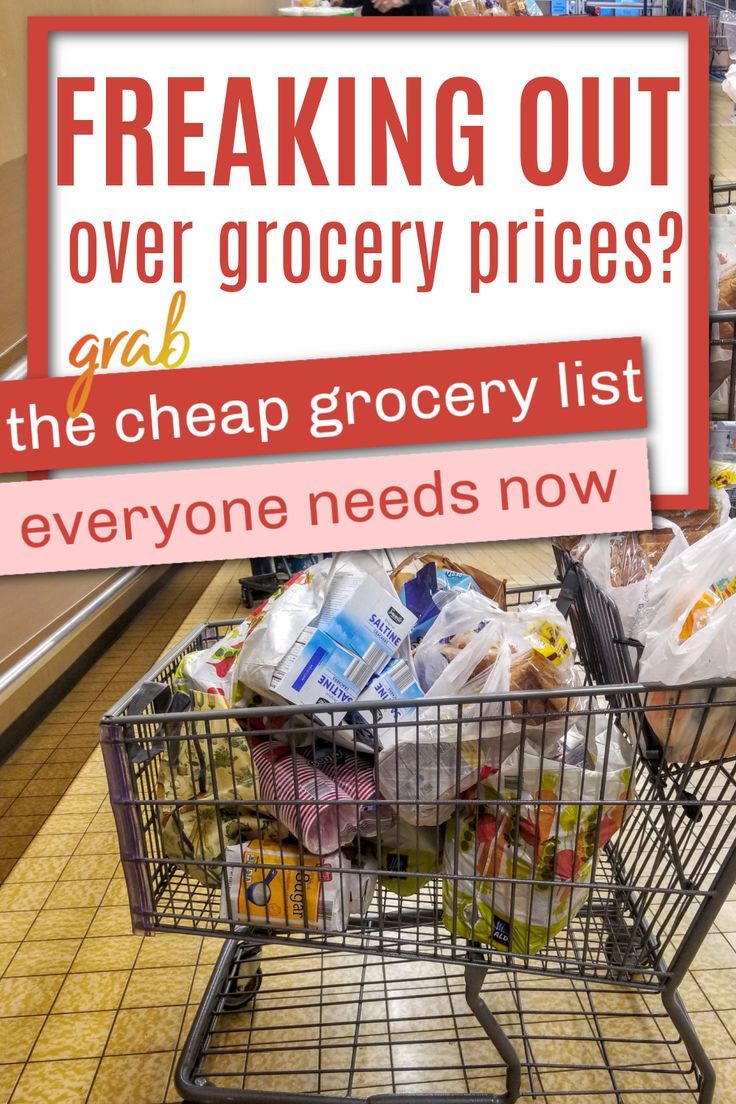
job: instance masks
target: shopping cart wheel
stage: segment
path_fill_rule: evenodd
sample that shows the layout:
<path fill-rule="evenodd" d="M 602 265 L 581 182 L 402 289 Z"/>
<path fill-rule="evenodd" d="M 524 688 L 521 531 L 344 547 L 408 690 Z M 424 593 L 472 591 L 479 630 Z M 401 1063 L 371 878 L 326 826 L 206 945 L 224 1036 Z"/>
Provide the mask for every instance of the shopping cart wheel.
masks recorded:
<path fill-rule="evenodd" d="M 233 1012 L 246 1008 L 255 998 L 262 984 L 261 948 L 246 944 L 239 944 L 234 963 L 224 987 L 224 997 L 223 1006 L 226 1011 Z"/>

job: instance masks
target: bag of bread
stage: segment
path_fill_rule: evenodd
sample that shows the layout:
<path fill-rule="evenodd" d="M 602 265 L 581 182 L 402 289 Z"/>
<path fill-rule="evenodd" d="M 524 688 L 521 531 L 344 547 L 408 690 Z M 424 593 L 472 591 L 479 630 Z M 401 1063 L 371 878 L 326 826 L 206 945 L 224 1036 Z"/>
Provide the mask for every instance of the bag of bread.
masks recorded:
<path fill-rule="evenodd" d="M 507 611 L 500 610 L 467 594 L 447 606 L 415 653 L 415 665 L 420 682 L 428 694 L 437 696 L 436 685 L 446 668 L 463 656 L 456 670 L 464 672 L 463 693 L 488 693 L 489 670 L 500 663 L 506 663 L 495 674 L 496 689 L 526 691 L 552 689 L 574 685 L 573 659 L 568 641 L 569 631 L 565 620 L 551 601 L 545 596 L 530 606 Z M 551 698 L 511 702 L 511 713 L 537 714 L 562 711 L 566 706 L 566 699 Z M 485 650 L 478 642 L 479 633 L 491 642 Z M 509 646 L 502 657 L 498 641 Z M 470 653 L 476 658 L 473 666 L 467 666 Z M 496 626 L 489 633 L 483 634 L 488 626 Z"/>
<path fill-rule="evenodd" d="M 728 520 L 730 512 L 730 501 L 722 485 L 713 475 L 713 465 L 711 465 L 711 486 L 708 508 L 701 510 L 683 510 L 662 512 L 660 516 L 665 520 L 672 522 L 680 528 L 688 544 L 692 545 Z"/>
<path fill-rule="evenodd" d="M 553 692 L 575 687 L 575 673 L 566 623 L 549 598 L 515 611 L 504 611 L 478 593 L 462 592 L 446 605 L 414 655 L 417 672 L 431 699 L 495 695 L 512 691 L 550 691 L 546 696 L 513 699 L 509 702 L 495 700 L 421 707 L 415 724 L 382 734 L 384 749 L 379 758 L 379 790 L 384 798 L 397 801 L 398 816 L 412 824 L 440 824 L 453 813 L 452 799 L 478 781 L 480 772 L 499 764 L 514 748 L 524 732 L 541 743 L 557 739 L 563 730 L 570 697 Z"/>
<path fill-rule="evenodd" d="M 647 532 L 591 536 L 583 539 L 587 546 L 581 558 L 587 571 L 600 588 L 612 598 L 618 608 L 625 636 L 638 639 L 649 587 L 655 573 L 666 569 L 688 546 L 685 536 L 676 523 L 656 516 L 653 520 L 654 530 Z"/>
<path fill-rule="evenodd" d="M 391 573 L 391 580 L 401 601 L 418 619 L 411 633 L 411 643 L 418 643 L 424 636 L 437 617 L 448 596 L 456 590 L 472 590 L 484 595 L 503 609 L 506 605 L 506 581 L 498 579 L 475 567 L 457 563 L 442 555 L 434 553 L 409 554 Z"/>
<path fill-rule="evenodd" d="M 444 855 L 443 922 L 455 936 L 487 944 L 503 952 L 523 955 L 537 953 L 568 925 L 586 901 L 596 853 L 615 835 L 622 823 L 625 804 L 632 797 L 632 748 L 626 737 L 612 724 L 602 723 L 597 732 L 593 731 L 595 717 L 591 714 L 589 734 L 571 728 L 557 747 L 542 753 L 526 740 L 470 796 L 480 804 L 466 806 L 447 824 Z"/>
<path fill-rule="evenodd" d="M 644 684 L 664 684 L 646 693 L 647 720 L 657 736 L 670 763 L 708 761 L 736 754 L 736 688 L 732 683 L 718 688 L 688 688 L 688 684 L 709 680 L 733 680 L 736 667 L 736 521 L 732 519 L 687 549 L 656 582 L 649 594 L 652 616 L 644 641 L 639 677 Z M 672 708 L 680 703 L 690 708 Z"/>

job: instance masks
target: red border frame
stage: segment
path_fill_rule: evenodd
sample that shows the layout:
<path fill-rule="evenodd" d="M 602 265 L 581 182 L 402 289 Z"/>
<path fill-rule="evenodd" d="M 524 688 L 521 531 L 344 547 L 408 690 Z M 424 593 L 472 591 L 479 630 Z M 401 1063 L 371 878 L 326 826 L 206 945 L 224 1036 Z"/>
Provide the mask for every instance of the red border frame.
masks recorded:
<path fill-rule="evenodd" d="M 28 375 L 39 379 L 47 374 L 48 338 L 48 135 L 48 35 L 57 31 L 213 32 L 348 33 L 485 33 L 570 32 L 634 34 L 686 33 L 688 41 L 688 260 L 689 280 L 688 311 L 688 493 L 652 496 L 653 509 L 705 508 L 708 498 L 709 411 L 707 322 L 709 306 L 708 208 L 709 192 L 708 22 L 706 17 L 652 17 L 633 19 L 574 17 L 543 17 L 530 20 L 427 20 L 418 25 L 415 19 L 399 17 L 389 20 L 290 20 L 278 17 L 28 17 Z"/>

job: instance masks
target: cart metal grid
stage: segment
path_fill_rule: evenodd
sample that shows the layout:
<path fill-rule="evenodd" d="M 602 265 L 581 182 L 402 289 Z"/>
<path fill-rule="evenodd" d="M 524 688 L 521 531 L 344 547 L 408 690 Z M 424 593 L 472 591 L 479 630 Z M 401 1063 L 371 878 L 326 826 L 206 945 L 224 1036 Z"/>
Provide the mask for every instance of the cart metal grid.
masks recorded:
<path fill-rule="evenodd" d="M 389 1087 L 357 1077 L 365 987 L 348 1003 L 356 1014 L 351 1047 L 343 1047 L 338 1062 L 327 1045 L 352 1028 L 323 992 L 316 1002 L 304 993 L 305 1006 L 320 1013 L 313 1024 L 325 1054 L 306 1056 L 298 1042 L 286 1068 L 318 1079 L 292 1096 L 262 1056 L 253 1064 L 253 1032 L 268 1040 L 273 1023 L 263 1015 L 271 978 L 284 957 L 312 975 L 349 956 L 349 967 L 410 985 L 412 977 L 443 978 L 462 994 L 464 1023 L 472 1024 L 467 1042 L 482 1048 L 476 1085 L 463 1073 L 463 1090 L 435 1099 L 507 1104 L 529 1094 L 560 1102 L 579 1092 L 572 1066 L 556 1064 L 550 1038 L 528 1029 L 538 1010 L 520 992 L 569 991 L 579 1004 L 549 1032 L 568 1040 L 583 1031 L 592 1048 L 584 1063 L 592 1071 L 586 1097 L 604 1094 L 622 1104 L 674 1093 L 708 1104 L 713 1100 L 714 1073 L 677 991 L 736 876 L 736 761 L 687 762 L 662 773 L 642 732 L 657 712 L 706 720 L 714 712 L 735 709 L 708 684 L 661 704 L 658 689 L 634 686 L 628 678 L 612 686 L 494 695 L 423 703 L 423 711 L 436 710 L 437 733 L 451 722 L 460 740 L 475 730 L 479 746 L 489 731 L 502 741 L 513 731 L 520 748 L 603 726 L 606 748 L 615 740 L 629 740 L 635 783 L 618 802 L 622 824 L 600 850 L 594 845 L 584 879 L 573 873 L 571 886 L 588 892 L 584 906 L 574 914 L 571 895 L 566 925 L 542 947 L 500 947 L 465 937 L 442 909 L 460 883 L 456 845 L 453 869 L 429 874 L 415 897 L 403 897 L 379 883 L 369 910 L 335 932 L 250 923 L 228 903 L 221 913 L 223 858 L 171 858 L 163 842 L 161 813 L 195 808 L 198 816 L 215 820 L 224 854 L 224 809 L 240 806 L 239 795 L 198 794 L 162 799 L 156 789 L 160 764 L 182 746 L 199 748 L 193 762 L 213 762 L 215 741 L 242 739 L 244 730 L 280 744 L 295 738 L 285 730 L 305 707 L 174 713 L 131 713 L 137 686 L 102 720 L 102 743 L 134 923 L 140 931 L 176 931 L 229 937 L 181 1058 L 177 1082 L 188 1101 L 242 1104 L 295 1104 L 317 1093 L 326 1100 L 405 1100 L 412 1072 L 394 1068 Z M 206 625 L 195 631 L 147 677 L 171 684 L 181 655 L 209 644 L 231 627 L 229 622 Z M 474 914 L 482 893 L 522 895 L 531 884 L 514 860 L 512 876 L 471 877 Z M 593 666 L 594 638 L 606 640 L 608 629 L 586 623 L 576 595 L 570 610 L 582 657 L 594 681 L 605 668 Z M 386 720 L 386 707 L 401 703 L 360 703 L 362 732 L 368 727 L 387 747 L 397 736 L 401 722 Z M 584 816 L 598 842 L 606 803 L 581 790 L 575 807 L 577 839 Z M 475 815 L 480 801 L 465 790 L 452 801 L 451 820 Z M 271 811 L 304 815 L 311 803 L 303 798 L 271 799 Z M 382 852 L 380 827 L 371 845 L 379 875 L 396 877 Z M 559 891 L 561 878 L 536 872 L 531 892 Z M 562 805 L 540 791 L 531 802 L 533 817 Z M 375 800 L 375 808 L 417 807 L 417 796 Z M 526 602 L 539 590 L 554 594 L 554 583 L 516 593 L 511 600 Z M 318 729 L 323 742 L 334 741 L 345 720 Z M 619 999 L 633 1002 L 621 1018 L 610 1010 Z M 633 1060 L 641 1039 L 652 1045 L 642 1062 Z M 510 801 L 512 819 L 521 812 L 521 794 Z M 654 1039 L 642 1033 L 644 1022 L 657 1025 Z M 223 1070 L 216 1064 L 224 1057 L 238 1068 Z M 306 869 L 305 852 L 299 846 L 299 869 Z M 566 578 L 559 600 L 570 602 Z M 426 871 L 408 869 L 406 877 L 426 876 Z M 259 991 L 255 971 L 266 974 Z M 658 1010 L 647 1020 L 651 1000 Z"/>
<path fill-rule="evenodd" d="M 506 1100 L 508 1069 L 466 1001 L 466 972 L 461 966 L 377 960 L 372 956 L 309 951 L 292 947 L 268 948 L 259 962 L 260 986 L 251 1007 L 232 1009 L 228 999 L 238 978 L 254 968 L 251 948 L 231 940 L 220 958 L 194 1022 L 177 1075 L 178 1090 L 193 1104 L 256 1099 L 281 1104 L 304 1104 L 305 1099 L 398 1102 L 410 1099 L 448 1104 L 483 1104 Z M 634 1104 L 698 1100 L 699 1075 L 660 999 L 590 981 L 561 983 L 519 973 L 490 972 L 483 985 L 483 996 L 520 1059 L 519 1098 L 554 1104 L 571 1101 L 612 1101 Z"/>

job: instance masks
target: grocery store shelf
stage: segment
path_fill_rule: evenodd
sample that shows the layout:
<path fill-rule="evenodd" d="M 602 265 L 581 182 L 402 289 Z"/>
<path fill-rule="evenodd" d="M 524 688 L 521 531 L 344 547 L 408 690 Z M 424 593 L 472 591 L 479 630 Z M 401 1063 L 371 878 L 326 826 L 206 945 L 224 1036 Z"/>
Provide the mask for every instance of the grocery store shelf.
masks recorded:
<path fill-rule="evenodd" d="M 0 605 L 3 609 L 5 631 L 0 659 L 0 761 L 9 754 L 29 730 L 40 721 L 128 623 L 177 567 L 157 566 L 95 572 L 6 577 L 0 580 Z"/>

